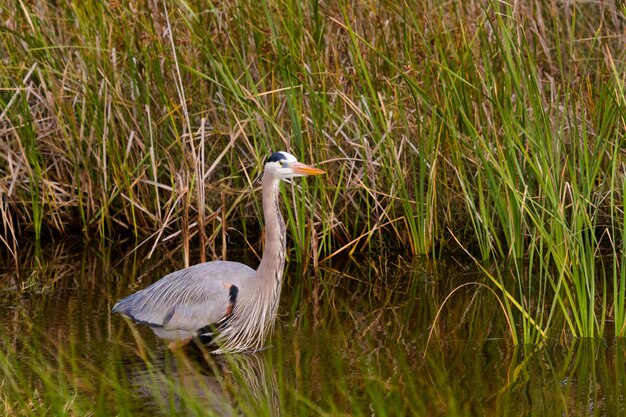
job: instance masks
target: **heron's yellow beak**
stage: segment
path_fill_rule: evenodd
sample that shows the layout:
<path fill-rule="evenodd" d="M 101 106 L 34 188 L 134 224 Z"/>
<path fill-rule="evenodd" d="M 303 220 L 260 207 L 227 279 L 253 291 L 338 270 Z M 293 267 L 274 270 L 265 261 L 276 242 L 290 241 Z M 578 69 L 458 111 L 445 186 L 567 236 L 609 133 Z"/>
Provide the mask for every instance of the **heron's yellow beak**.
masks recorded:
<path fill-rule="evenodd" d="M 294 173 L 302 175 L 320 175 L 325 173 L 326 172 L 322 170 L 308 165 L 297 162 L 294 162 L 289 164 L 289 166 L 292 170 Z"/>

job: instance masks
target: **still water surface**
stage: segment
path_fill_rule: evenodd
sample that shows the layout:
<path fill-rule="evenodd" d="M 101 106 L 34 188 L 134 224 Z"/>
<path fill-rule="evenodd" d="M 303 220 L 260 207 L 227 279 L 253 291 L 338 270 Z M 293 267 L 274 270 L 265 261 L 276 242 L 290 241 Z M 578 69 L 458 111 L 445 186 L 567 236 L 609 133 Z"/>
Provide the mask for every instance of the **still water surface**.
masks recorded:
<path fill-rule="evenodd" d="M 10 257 L 3 258 L 0 286 L 0 336 L 5 372 L 1 384 L 3 401 L 19 405 L 26 397 L 38 414 L 49 408 L 50 416 L 65 396 L 69 414 L 124 415 L 197 415 L 296 416 L 317 415 L 340 416 L 456 416 L 582 416 L 625 415 L 625 343 L 612 340 L 581 340 L 563 345 L 555 341 L 546 347 L 514 347 L 508 335 L 507 324 L 492 294 L 477 286 L 468 286 L 457 292 L 443 308 L 432 339 L 427 343 L 435 316 L 445 297 L 462 283 L 485 280 L 475 268 L 452 260 L 444 261 L 391 257 L 335 261 L 317 272 L 288 263 L 276 330 L 264 351 L 255 354 L 214 357 L 198 348 L 172 354 L 146 327 L 132 325 L 109 311 L 116 300 L 145 286 L 182 265 L 181 257 L 158 253 L 146 260 L 146 252 L 118 253 L 113 249 L 79 249 L 74 245 L 56 245 L 39 251 L 23 248 L 17 267 Z"/>

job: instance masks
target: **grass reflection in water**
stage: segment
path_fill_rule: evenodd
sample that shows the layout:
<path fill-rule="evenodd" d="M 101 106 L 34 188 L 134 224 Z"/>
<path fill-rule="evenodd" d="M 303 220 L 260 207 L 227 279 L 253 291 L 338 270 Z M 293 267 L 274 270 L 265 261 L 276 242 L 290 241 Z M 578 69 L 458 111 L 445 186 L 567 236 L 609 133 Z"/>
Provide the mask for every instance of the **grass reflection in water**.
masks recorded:
<path fill-rule="evenodd" d="M 140 253 L 126 258 L 107 250 L 83 251 L 61 245 L 26 254 L 24 264 L 16 269 L 11 264 L 3 269 L 0 311 L 0 412 L 7 415 L 241 415 L 252 416 L 303 415 L 449 416 L 500 415 L 614 415 L 624 408 L 624 342 L 612 340 L 580 340 L 564 345 L 554 341 L 542 347 L 514 347 L 509 338 L 506 320 L 493 295 L 477 286 L 469 286 L 457 292 L 441 311 L 436 334 L 426 349 L 430 327 L 445 297 L 463 282 L 485 280 L 477 269 L 441 261 L 377 258 L 350 260 L 320 269 L 317 277 L 290 264 L 276 330 L 267 349 L 255 354 L 213 357 L 197 347 L 171 353 L 147 330 L 110 315 L 110 306 L 119 296 L 177 267 L 175 260 L 166 256 L 146 261 Z M 111 259 L 124 260 L 113 266 Z"/>

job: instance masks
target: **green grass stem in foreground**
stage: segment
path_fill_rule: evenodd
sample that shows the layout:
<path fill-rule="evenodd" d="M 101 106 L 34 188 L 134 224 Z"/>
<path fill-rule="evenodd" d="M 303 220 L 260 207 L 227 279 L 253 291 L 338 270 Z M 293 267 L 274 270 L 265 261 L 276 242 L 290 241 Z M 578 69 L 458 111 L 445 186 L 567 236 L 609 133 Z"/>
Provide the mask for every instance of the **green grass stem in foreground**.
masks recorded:
<path fill-rule="evenodd" d="M 313 250 L 323 261 L 341 253 L 389 250 L 438 257 L 464 248 L 481 261 L 532 259 L 534 276 L 518 275 L 517 308 L 545 331 L 561 316 L 570 336 L 604 335 L 607 320 L 614 320 L 616 335 L 624 336 L 624 158 L 622 150 L 626 126 L 624 8 L 613 2 L 537 2 L 532 6 L 499 2 L 412 2 L 371 4 L 356 2 L 239 1 L 221 4 L 170 1 L 137 5 L 89 0 L 81 3 L 18 2 L 19 7 L 0 8 L 0 29 L 0 210 L 2 243 L 16 255 L 20 239 L 32 234 L 36 240 L 76 233 L 90 239 L 130 240 L 153 247 L 172 240 L 183 245 L 186 260 L 191 242 L 201 242 L 214 255 L 226 256 L 229 239 L 258 249 L 259 221 L 258 180 L 263 159 L 271 150 L 289 149 L 303 161 L 320 164 L 329 175 L 303 186 L 285 207 L 295 260 L 309 259 Z M 614 256 L 612 283 L 599 280 L 596 266 L 599 253 Z M 537 340 L 536 327 L 521 319 L 523 341 Z M 525 290 L 540 291 L 544 305 L 529 306 Z M 615 296 L 610 304 L 605 295 L 611 286 Z"/>

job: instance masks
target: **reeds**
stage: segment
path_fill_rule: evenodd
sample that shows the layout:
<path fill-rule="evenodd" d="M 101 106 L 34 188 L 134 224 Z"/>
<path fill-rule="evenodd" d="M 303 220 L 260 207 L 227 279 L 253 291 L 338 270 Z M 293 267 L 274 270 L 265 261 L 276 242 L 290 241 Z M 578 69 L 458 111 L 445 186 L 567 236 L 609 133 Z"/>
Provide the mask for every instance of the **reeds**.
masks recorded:
<path fill-rule="evenodd" d="M 312 247 L 321 260 L 343 252 L 392 250 L 435 257 L 465 249 L 478 260 L 512 260 L 519 275 L 515 292 L 494 279 L 512 316 L 521 309 L 522 341 L 536 341 L 562 316 L 567 334 L 574 336 L 604 335 L 607 319 L 614 320 L 616 335 L 624 336 L 624 174 L 622 149 L 626 123 L 624 10 L 615 3 L 535 2 L 532 7 L 521 3 L 485 2 L 318 3 L 241 1 L 216 5 L 152 1 L 132 6 L 119 1 L 70 3 L 20 2 L 16 9 L 6 8 L 1 12 L 0 123 L 0 206 L 2 243 L 15 253 L 22 236 L 46 237 L 78 233 L 88 239 L 131 239 L 154 246 L 175 239 L 188 251 L 190 241 L 199 241 L 215 255 L 230 241 L 259 249 L 254 236 L 261 230 L 258 182 L 264 156 L 272 150 L 287 149 L 306 162 L 319 163 L 329 174 L 314 187 L 304 182 L 285 206 L 296 260 L 308 259 Z M 598 256 L 611 255 L 612 280 L 598 280 Z M 537 291 L 544 302 L 533 306 L 526 291 Z"/>

